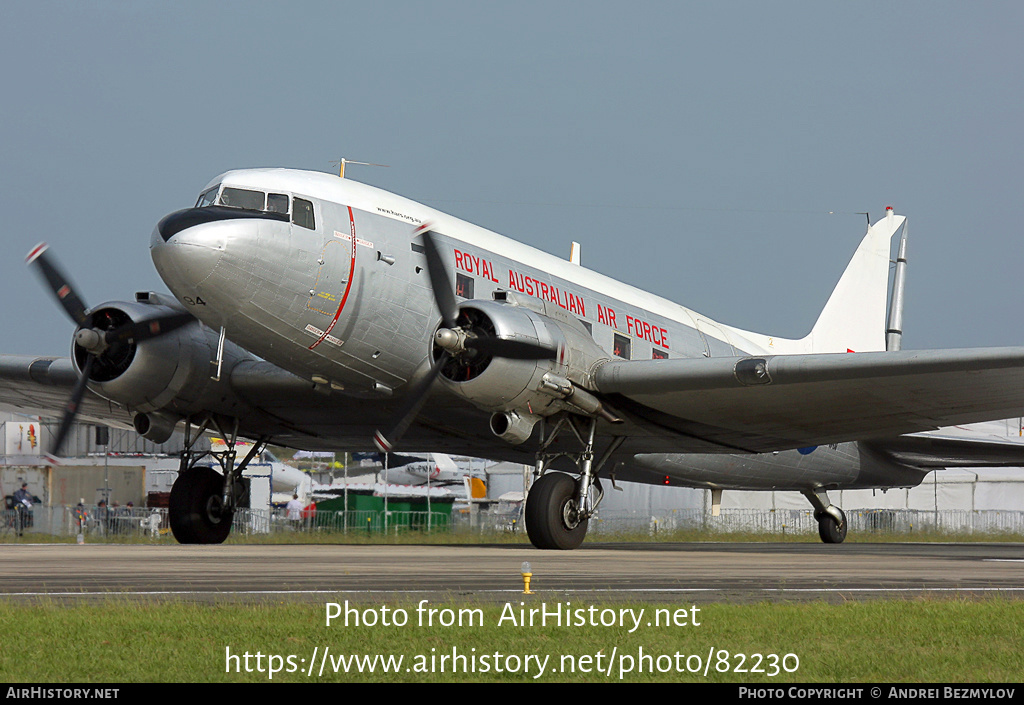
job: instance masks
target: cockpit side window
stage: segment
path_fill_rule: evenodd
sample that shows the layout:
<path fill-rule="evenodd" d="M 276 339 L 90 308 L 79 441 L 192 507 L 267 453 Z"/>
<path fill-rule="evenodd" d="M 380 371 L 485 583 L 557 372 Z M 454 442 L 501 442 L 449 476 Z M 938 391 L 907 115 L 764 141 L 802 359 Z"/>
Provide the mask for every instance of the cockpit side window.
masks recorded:
<path fill-rule="evenodd" d="M 315 226 L 313 205 L 311 201 L 296 197 L 293 203 L 292 223 L 308 229 L 315 230 Z"/>
<path fill-rule="evenodd" d="M 249 210 L 263 211 L 265 208 L 265 202 L 266 196 L 263 192 L 229 187 L 225 187 L 221 193 L 220 200 L 221 205 Z"/>
<path fill-rule="evenodd" d="M 289 199 L 288 195 L 283 194 L 269 193 L 267 199 L 267 211 L 277 213 L 288 214 Z"/>
<path fill-rule="evenodd" d="M 200 195 L 196 203 L 195 207 L 199 208 L 213 205 L 216 201 L 218 192 L 220 185 L 217 185 L 208 190 Z"/>

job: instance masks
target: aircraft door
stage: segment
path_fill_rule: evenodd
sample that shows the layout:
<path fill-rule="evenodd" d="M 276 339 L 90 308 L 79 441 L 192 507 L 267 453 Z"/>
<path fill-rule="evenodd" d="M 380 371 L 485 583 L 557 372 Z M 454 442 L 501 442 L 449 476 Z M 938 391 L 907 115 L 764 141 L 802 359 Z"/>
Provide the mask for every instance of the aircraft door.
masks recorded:
<path fill-rule="evenodd" d="M 353 336 L 362 337 L 361 326 L 366 327 L 372 319 L 373 297 L 366 296 L 366 290 L 369 285 L 366 279 L 368 260 L 374 246 L 357 227 L 356 211 L 345 206 L 328 202 L 319 202 L 318 220 L 323 233 L 322 248 L 316 261 L 315 278 L 310 281 L 306 309 L 315 313 L 304 327 L 306 332 L 318 336 L 309 349 L 317 348 L 323 342 L 340 347 Z M 292 227 L 300 228 L 301 222 Z"/>
<path fill-rule="evenodd" d="M 318 266 L 316 275 L 307 304 L 307 308 L 330 317 L 334 316 L 340 304 L 349 279 L 351 258 L 351 243 L 335 238 L 329 238 L 323 247 L 317 262 Z"/>

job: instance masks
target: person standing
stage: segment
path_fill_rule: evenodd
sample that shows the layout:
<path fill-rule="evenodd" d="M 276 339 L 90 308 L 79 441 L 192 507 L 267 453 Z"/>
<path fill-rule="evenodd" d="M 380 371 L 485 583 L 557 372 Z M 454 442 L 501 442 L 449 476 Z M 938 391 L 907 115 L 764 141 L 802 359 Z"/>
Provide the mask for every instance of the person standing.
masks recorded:
<path fill-rule="evenodd" d="M 14 492 L 16 532 L 19 537 L 22 536 L 25 528 L 31 526 L 32 496 L 28 489 L 27 482 L 23 482 L 20 489 Z"/>
<path fill-rule="evenodd" d="M 81 498 L 74 511 L 74 518 L 77 524 L 78 530 L 78 534 L 84 534 L 88 517 L 88 513 L 84 505 L 84 498 Z"/>
<path fill-rule="evenodd" d="M 96 519 L 100 528 L 101 534 L 105 536 L 109 534 L 109 528 L 110 515 L 106 500 L 102 499 L 97 503 L 96 515 Z"/>
<path fill-rule="evenodd" d="M 291 527 L 296 530 L 299 526 L 301 521 L 301 513 L 303 508 L 301 502 L 299 502 L 297 494 L 293 494 L 293 498 L 286 505 L 287 518 Z"/>

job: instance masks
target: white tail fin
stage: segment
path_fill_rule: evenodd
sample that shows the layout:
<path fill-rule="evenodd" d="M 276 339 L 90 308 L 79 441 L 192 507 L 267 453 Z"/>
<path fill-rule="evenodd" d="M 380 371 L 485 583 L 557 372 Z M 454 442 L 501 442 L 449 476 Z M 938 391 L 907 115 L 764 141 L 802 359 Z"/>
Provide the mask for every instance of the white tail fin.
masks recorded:
<path fill-rule="evenodd" d="M 442 476 L 447 472 L 450 476 L 458 473 L 458 467 L 454 460 L 449 455 L 440 453 L 432 453 L 431 456 L 437 470 L 436 476 Z"/>
<path fill-rule="evenodd" d="M 824 307 L 809 335 L 810 353 L 885 351 L 886 308 L 891 239 L 905 222 L 905 217 L 894 214 L 891 208 L 887 208 L 886 216 L 870 227 Z"/>

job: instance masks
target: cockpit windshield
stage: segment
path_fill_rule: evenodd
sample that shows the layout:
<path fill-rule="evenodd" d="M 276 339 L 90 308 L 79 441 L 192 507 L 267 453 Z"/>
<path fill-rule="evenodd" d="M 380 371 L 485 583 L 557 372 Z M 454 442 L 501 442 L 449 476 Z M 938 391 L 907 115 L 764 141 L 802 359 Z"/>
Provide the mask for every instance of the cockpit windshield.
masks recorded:
<path fill-rule="evenodd" d="M 221 191 L 221 184 L 209 189 L 200 195 L 196 203 L 195 207 L 199 208 L 217 205 L 248 210 L 275 213 L 287 215 L 289 211 L 289 204 L 290 200 L 288 194 L 270 193 L 233 187 L 224 187 Z"/>
<path fill-rule="evenodd" d="M 220 186 L 217 185 L 201 194 L 198 199 L 195 206 L 197 208 L 210 206 L 215 204 Z"/>
<path fill-rule="evenodd" d="M 211 206 L 221 206 L 270 214 L 274 214 L 273 219 L 286 221 L 290 219 L 292 223 L 308 229 L 315 230 L 315 221 L 313 201 L 280 193 L 269 193 L 219 184 L 201 193 L 194 208 L 203 208 Z"/>
<path fill-rule="evenodd" d="M 289 209 L 289 197 L 284 194 L 269 193 L 267 196 L 267 210 L 271 212 L 287 214 Z"/>
<path fill-rule="evenodd" d="M 225 187 L 220 194 L 220 205 L 251 210 L 261 211 L 265 210 L 265 203 L 266 195 L 262 192 L 230 187 Z"/>

